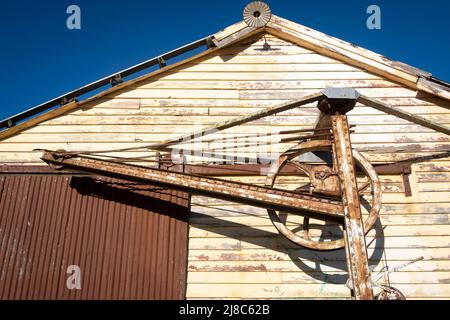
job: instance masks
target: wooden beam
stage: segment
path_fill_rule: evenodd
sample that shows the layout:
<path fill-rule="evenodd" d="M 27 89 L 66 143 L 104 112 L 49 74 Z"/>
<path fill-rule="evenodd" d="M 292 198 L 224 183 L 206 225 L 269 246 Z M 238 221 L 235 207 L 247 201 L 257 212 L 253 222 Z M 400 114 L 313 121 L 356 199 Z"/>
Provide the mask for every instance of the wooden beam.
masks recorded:
<path fill-rule="evenodd" d="M 149 146 L 152 149 L 163 149 L 170 146 L 187 140 L 187 141 L 213 133 L 215 133 L 229 128 L 256 120 L 301 106 L 310 103 L 317 101 L 324 95 L 320 92 L 318 92 L 303 97 L 302 99 L 281 104 L 277 106 L 265 109 L 247 116 L 241 117 L 226 121 L 199 131 L 195 132 L 176 138 L 169 139 L 160 143 Z"/>
<path fill-rule="evenodd" d="M 248 25 L 242 20 L 238 22 L 218 32 L 217 32 L 213 35 L 216 40 L 220 41 L 224 39 L 248 27 Z"/>
<path fill-rule="evenodd" d="M 381 111 L 395 116 L 400 118 L 423 126 L 445 134 L 450 136 L 450 129 L 432 121 L 420 116 L 409 113 L 405 111 L 400 110 L 381 102 L 363 95 L 360 95 L 357 101 L 367 106 L 369 106 Z"/>
<path fill-rule="evenodd" d="M 437 83 L 435 83 L 425 78 L 421 77 L 420 77 L 417 83 L 417 88 L 420 90 L 431 94 L 437 96 L 450 100 L 450 89 L 444 86 Z"/>
<path fill-rule="evenodd" d="M 247 27 L 243 29 L 220 40 L 213 38 L 214 45 L 218 48 L 223 48 L 232 44 L 247 37 L 251 36 L 263 31 L 263 29 L 259 28 L 249 27 Z"/>

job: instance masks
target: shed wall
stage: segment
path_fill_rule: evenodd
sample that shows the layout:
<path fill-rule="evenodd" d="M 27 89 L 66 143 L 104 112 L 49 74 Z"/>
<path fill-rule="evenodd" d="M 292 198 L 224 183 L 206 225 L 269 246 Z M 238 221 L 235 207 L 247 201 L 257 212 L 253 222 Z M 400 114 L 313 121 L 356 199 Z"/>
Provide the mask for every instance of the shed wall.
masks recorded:
<path fill-rule="evenodd" d="M 75 112 L 48 121 L 0 143 L 0 158 L 3 163 L 38 163 L 39 154 L 31 151 L 38 148 L 93 151 L 144 145 L 189 132 L 196 129 L 294 99 L 330 86 L 352 87 L 366 95 L 448 126 L 450 122 L 449 102 L 405 88 L 396 83 L 293 44 L 280 38 L 267 34 L 258 35 L 217 52 L 110 95 Z M 386 163 L 407 159 L 433 156 L 413 164 L 411 177 L 412 197 L 405 197 L 401 176 L 382 176 L 384 206 L 381 220 L 368 237 L 369 252 L 376 271 L 387 265 L 392 267 L 422 255 L 427 258 L 391 276 L 391 284 L 400 289 L 409 298 L 450 298 L 450 160 L 448 153 L 450 142 L 447 136 L 358 104 L 349 114 L 349 123 L 358 125 L 351 137 L 354 148 L 361 150 L 372 163 Z M 192 212 L 190 220 L 187 298 L 348 298 L 349 294 L 344 285 L 347 278 L 344 251 L 323 253 L 295 247 L 276 234 L 264 210 L 198 196 L 192 198 Z M 317 113 L 315 103 L 229 130 L 233 134 L 309 128 L 315 124 Z M 254 157 L 258 149 L 252 148 L 234 148 L 233 155 Z M 109 154 L 129 157 L 147 155 L 147 151 L 113 152 Z M 265 178 L 260 177 L 231 177 L 231 179 L 262 184 Z M 290 188 L 298 186 L 298 180 L 287 178 L 281 183 Z M 280 149 L 286 149 L 290 144 L 281 144 Z M 201 158 L 188 157 L 193 162 Z"/>

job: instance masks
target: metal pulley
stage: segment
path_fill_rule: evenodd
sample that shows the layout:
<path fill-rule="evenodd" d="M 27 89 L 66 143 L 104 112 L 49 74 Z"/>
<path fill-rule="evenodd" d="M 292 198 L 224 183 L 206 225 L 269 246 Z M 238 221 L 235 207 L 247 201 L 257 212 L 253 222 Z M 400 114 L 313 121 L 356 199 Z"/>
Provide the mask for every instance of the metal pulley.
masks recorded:
<path fill-rule="evenodd" d="M 267 4 L 261 1 L 255 1 L 250 3 L 244 8 L 243 13 L 243 17 L 245 22 L 248 26 L 257 28 L 265 26 L 270 20 L 272 16 L 270 8 Z"/>
<path fill-rule="evenodd" d="M 285 166 L 289 165 L 297 170 L 297 176 L 301 172 L 305 173 L 310 181 L 310 194 L 323 195 L 327 195 L 331 197 L 341 196 L 340 183 L 334 169 L 324 165 L 304 165 L 297 162 L 292 162 L 293 159 L 310 152 L 327 152 L 332 153 L 332 140 L 312 140 L 314 141 L 303 142 L 286 151 L 271 166 L 267 173 L 266 181 L 265 185 L 272 188 L 277 186 L 277 179 Z M 309 218 L 305 218 L 300 230 L 295 231 L 288 228 L 287 224 L 289 223 L 287 216 L 282 219 L 280 213 L 272 209 L 268 209 L 268 214 L 275 228 L 283 235 L 295 244 L 315 250 L 336 250 L 344 247 L 345 243 L 344 238 L 335 239 L 328 241 L 323 241 L 324 239 L 315 239 L 311 236 L 310 231 Z M 363 193 L 369 186 L 371 189 L 370 195 L 371 201 L 371 207 L 368 215 L 364 222 L 364 230 L 367 234 L 372 228 L 379 216 L 382 202 L 381 183 L 376 171 L 369 161 L 360 153 L 356 150 L 353 150 L 353 157 L 356 164 L 367 178 L 367 182 L 358 188 L 358 193 L 361 198 Z M 296 192 L 305 192 L 298 188 Z M 288 215 L 285 211 L 283 214 Z"/>

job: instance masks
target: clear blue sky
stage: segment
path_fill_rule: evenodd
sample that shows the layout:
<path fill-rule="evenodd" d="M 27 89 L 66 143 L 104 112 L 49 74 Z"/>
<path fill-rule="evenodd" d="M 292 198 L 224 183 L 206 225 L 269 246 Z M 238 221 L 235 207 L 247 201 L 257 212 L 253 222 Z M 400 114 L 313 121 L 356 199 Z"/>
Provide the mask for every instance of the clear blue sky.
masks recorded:
<path fill-rule="evenodd" d="M 242 10 L 249 1 L 237 0 L 208 1 L 204 0 L 178 1 L 124 0 L 58 0 L 48 1 L 16 0 L 2 2 L 0 6 L 0 33 L 2 46 L 0 52 L 0 90 L 1 96 L 0 115 L 2 119 L 110 74 L 213 33 L 242 19 Z M 437 77 L 450 81 L 450 0 L 394 0 L 384 1 L 348 0 L 344 1 L 328 0 L 267 0 L 274 14 L 302 24 L 433 73 Z M 66 9 L 71 3 L 80 6 L 82 14 L 81 31 L 71 31 L 66 28 Z M 382 30 L 370 30 L 366 28 L 366 8 L 372 4 L 380 5 L 382 15 Z"/>

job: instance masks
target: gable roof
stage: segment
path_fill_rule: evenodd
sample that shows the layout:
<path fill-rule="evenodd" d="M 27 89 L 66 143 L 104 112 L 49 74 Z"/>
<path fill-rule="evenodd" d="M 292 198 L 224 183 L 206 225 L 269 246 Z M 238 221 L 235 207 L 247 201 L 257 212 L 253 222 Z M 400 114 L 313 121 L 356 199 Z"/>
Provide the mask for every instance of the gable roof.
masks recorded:
<path fill-rule="evenodd" d="M 256 28 L 248 26 L 243 20 L 234 24 L 212 35 L 199 40 L 104 78 L 4 120 L 0 121 L 0 128 L 8 128 L 0 132 L 0 141 L 42 122 L 72 111 L 89 102 L 94 101 L 106 95 L 190 62 L 259 33 L 264 32 L 271 34 L 326 56 L 343 62 L 396 82 L 414 90 L 427 93 L 450 101 L 450 84 L 432 77 L 432 74 L 400 62 L 391 60 L 379 54 L 274 15 L 265 26 Z M 202 46 L 207 46 L 206 50 L 182 61 L 166 66 L 166 60 Z M 128 76 L 159 63 L 160 69 L 122 83 L 122 77 Z M 82 101 L 77 101 L 76 97 L 102 87 L 110 83 L 114 86 Z M 26 120 L 18 124 L 15 123 Z"/>
<path fill-rule="evenodd" d="M 296 44 L 324 55 L 346 63 L 402 84 L 412 89 L 425 92 L 450 101 L 450 85 L 442 81 L 437 81 L 433 78 L 431 73 L 419 69 L 400 62 L 391 60 L 372 51 L 360 47 L 280 17 L 273 15 L 271 19 L 264 28 L 265 31 Z M 249 27 L 243 21 L 233 25 L 222 31 L 215 34 L 215 44 L 219 47 L 226 46 L 235 39 L 243 37 L 246 33 L 251 33 L 253 28 Z"/>

